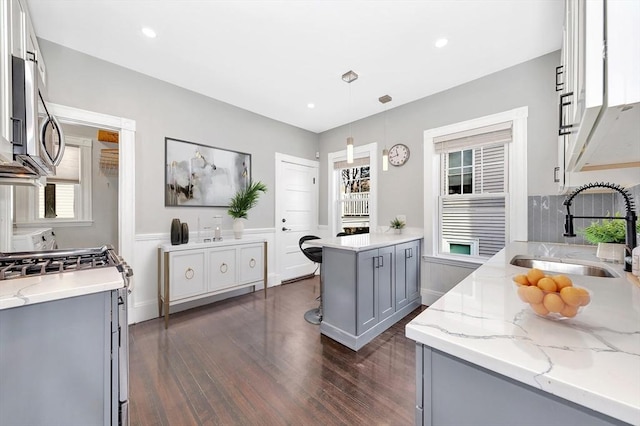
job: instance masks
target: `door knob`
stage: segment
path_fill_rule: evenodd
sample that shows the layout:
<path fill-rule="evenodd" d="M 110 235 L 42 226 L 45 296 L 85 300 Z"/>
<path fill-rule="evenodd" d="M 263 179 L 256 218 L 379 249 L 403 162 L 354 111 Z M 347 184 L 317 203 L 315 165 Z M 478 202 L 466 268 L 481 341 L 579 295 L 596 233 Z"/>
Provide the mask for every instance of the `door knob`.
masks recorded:
<path fill-rule="evenodd" d="M 290 230 L 290 228 L 282 227 L 282 231 L 286 231 Z"/>

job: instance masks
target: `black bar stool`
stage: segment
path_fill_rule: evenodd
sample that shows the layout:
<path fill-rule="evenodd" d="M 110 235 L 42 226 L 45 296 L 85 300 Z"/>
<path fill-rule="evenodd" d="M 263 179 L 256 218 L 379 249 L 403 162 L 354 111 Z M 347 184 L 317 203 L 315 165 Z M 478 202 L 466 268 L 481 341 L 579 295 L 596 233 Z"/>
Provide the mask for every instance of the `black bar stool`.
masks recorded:
<path fill-rule="evenodd" d="M 307 241 L 315 239 L 320 239 L 320 237 L 312 235 L 307 235 L 300 238 L 299 245 L 301 251 L 311 261 L 321 266 L 322 262 L 322 248 L 314 246 L 303 248 L 303 244 Z M 320 276 L 320 303 L 318 308 L 315 308 L 305 312 L 304 317 L 306 321 L 312 324 L 319 324 L 322 320 L 322 270 Z"/>

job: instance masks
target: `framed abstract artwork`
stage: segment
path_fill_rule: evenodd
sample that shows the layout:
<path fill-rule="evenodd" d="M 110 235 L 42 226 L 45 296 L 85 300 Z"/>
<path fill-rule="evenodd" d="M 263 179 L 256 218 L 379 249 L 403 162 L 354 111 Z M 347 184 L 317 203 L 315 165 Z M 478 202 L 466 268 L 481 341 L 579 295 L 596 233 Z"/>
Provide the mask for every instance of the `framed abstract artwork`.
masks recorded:
<path fill-rule="evenodd" d="M 238 190 L 245 188 L 251 182 L 251 154 L 234 151 L 186 141 L 165 137 L 165 206 L 206 207 L 228 207 L 230 200 Z"/>

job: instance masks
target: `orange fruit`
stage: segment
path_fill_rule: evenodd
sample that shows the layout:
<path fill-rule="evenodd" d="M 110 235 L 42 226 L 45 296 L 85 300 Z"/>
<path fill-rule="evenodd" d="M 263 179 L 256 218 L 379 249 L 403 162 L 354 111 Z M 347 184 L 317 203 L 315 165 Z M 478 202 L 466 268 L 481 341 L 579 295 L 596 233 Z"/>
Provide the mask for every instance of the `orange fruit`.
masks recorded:
<path fill-rule="evenodd" d="M 559 292 L 562 288 L 572 286 L 573 284 L 570 278 L 565 275 L 559 274 L 560 275 L 555 275 L 551 277 L 556 284 Z"/>
<path fill-rule="evenodd" d="M 589 304 L 590 302 L 590 295 L 586 289 L 577 287 L 576 289 L 577 289 L 580 295 L 580 304 L 581 306 L 585 306 Z"/>
<path fill-rule="evenodd" d="M 556 293 L 549 293 L 544 296 L 543 303 L 544 307 L 550 312 L 559 313 L 565 308 L 565 304 L 560 296 Z"/>
<path fill-rule="evenodd" d="M 540 304 L 532 304 L 530 305 L 533 310 L 539 315 L 545 316 L 550 313 L 549 312 L 549 311 L 542 303 Z"/>
<path fill-rule="evenodd" d="M 560 296 L 564 302 L 569 305 L 575 307 L 581 306 L 582 302 L 582 299 L 584 295 L 579 288 L 575 287 L 566 287 L 560 290 Z"/>
<path fill-rule="evenodd" d="M 523 302 L 527 302 L 528 304 L 528 301 L 526 297 L 525 290 L 530 287 L 524 285 L 520 285 L 518 288 L 517 293 L 519 297 Z"/>
<path fill-rule="evenodd" d="M 522 274 L 521 274 L 514 276 L 513 281 L 517 283 L 518 285 L 522 285 L 526 286 L 530 285 L 526 275 Z"/>
<path fill-rule="evenodd" d="M 543 291 L 539 288 L 535 286 L 528 286 L 523 288 L 523 292 L 526 302 L 533 304 L 538 304 L 542 303 L 544 296 Z"/>
<path fill-rule="evenodd" d="M 578 308 L 567 304 L 566 303 L 564 307 L 560 312 L 560 314 L 566 317 L 570 318 L 575 317 L 578 311 Z"/>
<path fill-rule="evenodd" d="M 555 282 L 552 278 L 547 277 L 543 277 L 545 278 L 541 278 L 537 283 L 537 286 L 541 289 L 548 292 L 556 292 L 557 290 L 557 286 Z"/>
<path fill-rule="evenodd" d="M 530 285 L 537 285 L 538 281 L 543 278 L 545 277 L 545 275 L 541 270 L 536 268 L 532 268 L 532 269 L 528 271 L 527 276 L 528 282 L 529 280 Z"/>

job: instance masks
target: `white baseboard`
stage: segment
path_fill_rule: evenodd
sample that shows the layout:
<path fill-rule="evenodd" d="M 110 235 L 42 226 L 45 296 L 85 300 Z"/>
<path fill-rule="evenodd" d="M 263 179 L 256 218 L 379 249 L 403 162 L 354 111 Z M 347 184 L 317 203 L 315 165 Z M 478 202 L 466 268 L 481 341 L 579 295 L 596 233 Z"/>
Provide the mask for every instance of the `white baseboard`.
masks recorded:
<path fill-rule="evenodd" d="M 431 306 L 434 303 L 441 297 L 445 294 L 444 293 L 431 290 L 427 289 L 421 289 L 421 294 L 422 304 L 427 306 Z"/>

